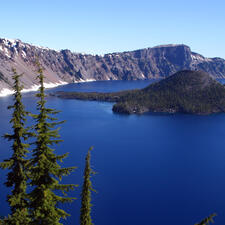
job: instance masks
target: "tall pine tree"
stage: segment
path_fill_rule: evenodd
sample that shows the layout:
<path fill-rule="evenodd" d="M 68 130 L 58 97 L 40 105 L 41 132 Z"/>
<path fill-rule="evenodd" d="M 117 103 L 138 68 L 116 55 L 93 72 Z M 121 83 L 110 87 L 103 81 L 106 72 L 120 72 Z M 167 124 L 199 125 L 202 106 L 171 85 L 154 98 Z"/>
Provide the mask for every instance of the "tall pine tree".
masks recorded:
<path fill-rule="evenodd" d="M 90 179 L 92 174 L 96 174 L 95 173 L 91 168 L 90 161 L 91 157 L 90 150 L 91 152 L 92 148 L 90 148 L 87 154 L 86 159 L 86 163 L 84 173 L 84 180 L 82 189 L 81 200 L 80 220 L 80 225 L 93 225 L 91 217 L 91 206 L 92 208 L 91 199 L 91 191 L 97 192 L 92 188 L 92 183 Z"/>
<path fill-rule="evenodd" d="M 40 84 L 39 93 L 36 95 L 39 99 L 37 106 L 38 114 L 33 116 L 36 121 L 35 127 L 36 137 L 35 147 L 33 151 L 31 162 L 31 186 L 35 187 L 29 195 L 30 199 L 31 215 L 33 220 L 31 224 L 55 225 L 59 225 L 61 218 L 65 218 L 70 215 L 58 207 L 59 203 L 71 202 L 74 198 L 67 197 L 65 194 L 76 186 L 72 184 L 67 185 L 65 184 L 59 184 L 63 176 L 68 175 L 75 169 L 75 167 L 63 168 L 59 165 L 58 161 L 62 161 L 68 154 L 56 155 L 52 146 L 62 141 L 58 139 L 59 137 L 58 130 L 54 127 L 62 122 L 57 122 L 57 118 L 52 117 L 59 112 L 46 107 L 46 96 L 44 92 L 44 79 L 43 70 L 38 62 L 38 77 Z M 63 195 L 56 194 L 56 191 L 58 194 L 60 190 Z"/>
<path fill-rule="evenodd" d="M 14 105 L 7 107 L 13 110 L 12 118 L 10 121 L 13 130 L 12 134 L 5 134 L 5 138 L 9 141 L 13 141 L 12 148 L 13 152 L 11 157 L 0 164 L 1 168 L 10 170 L 7 176 L 7 180 L 5 183 L 6 186 L 12 188 L 11 193 L 7 196 L 7 200 L 10 206 L 11 210 L 11 215 L 6 220 L 7 224 L 20 225 L 27 225 L 30 221 L 28 213 L 28 203 L 26 189 L 27 191 L 27 185 L 28 175 L 27 177 L 28 169 L 28 160 L 26 159 L 26 155 L 28 151 L 29 144 L 26 144 L 25 141 L 28 138 L 29 134 L 28 130 L 25 127 L 26 117 L 28 113 L 25 110 L 25 108 L 21 100 L 22 96 L 21 95 L 22 86 L 20 84 L 20 74 L 19 76 L 14 68 L 13 73 L 14 87 L 13 85 L 14 93 Z"/>

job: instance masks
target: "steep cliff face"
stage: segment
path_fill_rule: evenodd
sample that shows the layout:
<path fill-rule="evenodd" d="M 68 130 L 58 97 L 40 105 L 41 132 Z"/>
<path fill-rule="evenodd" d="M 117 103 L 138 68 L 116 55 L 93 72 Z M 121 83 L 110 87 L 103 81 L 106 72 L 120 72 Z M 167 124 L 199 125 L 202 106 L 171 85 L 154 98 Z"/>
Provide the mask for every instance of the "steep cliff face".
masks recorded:
<path fill-rule="evenodd" d="M 191 49 L 185 45 L 167 45 L 127 52 L 107 54 L 103 56 L 74 53 L 69 50 L 65 50 L 57 51 L 24 43 L 19 40 L 0 39 L 0 91 L 4 88 L 10 88 L 12 85 L 12 76 L 11 67 L 16 68 L 19 73 L 24 73 L 22 81 L 26 89 L 38 83 L 35 79 L 36 75 L 35 61 L 37 56 L 45 70 L 46 83 L 61 83 L 66 82 L 68 83 L 81 81 L 100 80 L 133 80 L 140 79 L 163 78 L 171 75 L 180 70 L 188 69 L 191 70 L 202 70 L 217 78 L 225 77 L 225 60 L 220 58 L 206 58 L 199 54 L 191 52 Z"/>

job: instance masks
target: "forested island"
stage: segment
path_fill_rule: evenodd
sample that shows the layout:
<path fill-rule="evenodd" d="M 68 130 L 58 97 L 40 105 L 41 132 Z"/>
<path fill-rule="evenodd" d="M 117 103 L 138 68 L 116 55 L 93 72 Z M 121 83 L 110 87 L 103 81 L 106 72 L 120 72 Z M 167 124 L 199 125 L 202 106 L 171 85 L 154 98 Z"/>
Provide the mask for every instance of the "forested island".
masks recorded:
<path fill-rule="evenodd" d="M 57 92 L 51 95 L 66 99 L 73 99 L 97 101 L 115 102 L 112 109 L 115 113 L 132 114 L 141 114 L 147 112 L 177 113 L 177 112 L 203 115 L 222 112 L 225 112 L 225 87 L 208 74 L 202 71 L 197 71 L 183 70 L 185 71 L 180 71 L 169 77 L 158 82 L 151 84 L 145 88 L 111 93 L 88 92 Z"/>

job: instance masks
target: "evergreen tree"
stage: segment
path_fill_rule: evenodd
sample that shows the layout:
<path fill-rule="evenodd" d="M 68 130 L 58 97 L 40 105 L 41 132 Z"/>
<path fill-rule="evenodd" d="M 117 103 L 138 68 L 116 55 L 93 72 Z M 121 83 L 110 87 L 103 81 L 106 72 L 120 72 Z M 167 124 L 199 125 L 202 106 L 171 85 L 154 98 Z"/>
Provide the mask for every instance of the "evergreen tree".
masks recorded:
<path fill-rule="evenodd" d="M 218 215 L 215 213 L 214 213 L 209 216 L 205 218 L 199 223 L 195 224 L 196 225 L 210 225 L 211 223 L 215 223 L 214 222 L 213 218 Z"/>
<path fill-rule="evenodd" d="M 91 168 L 90 162 L 91 156 L 90 152 L 92 149 L 91 147 L 88 152 L 85 161 L 86 159 L 86 163 L 84 173 L 84 180 L 82 189 L 81 200 L 81 208 L 80 213 L 81 211 L 80 218 L 80 225 L 93 225 L 91 217 L 91 206 L 92 208 L 91 199 L 91 191 L 97 192 L 92 188 L 92 183 L 90 179 L 91 178 L 91 174 L 95 174 L 95 173 Z"/>
<path fill-rule="evenodd" d="M 14 104 L 8 107 L 9 109 L 13 109 L 12 119 L 10 121 L 13 130 L 12 134 L 5 134 L 4 137 L 9 141 L 13 141 L 12 148 L 13 152 L 11 157 L 0 164 L 1 168 L 10 170 L 7 176 L 7 180 L 5 183 L 6 186 L 12 188 L 11 193 L 7 196 L 7 200 L 10 206 L 11 210 L 11 215 L 3 221 L 7 221 L 7 224 L 20 225 L 24 225 L 29 224 L 30 221 L 28 213 L 28 207 L 27 194 L 26 194 L 28 175 L 27 177 L 28 169 L 28 160 L 26 159 L 26 155 L 28 151 L 29 144 L 23 142 L 28 138 L 29 134 L 28 130 L 25 127 L 26 117 L 28 113 L 25 110 L 25 108 L 21 100 L 22 96 L 21 95 L 22 86 L 20 84 L 20 79 L 21 75 L 18 75 L 15 69 L 12 69 L 14 74 L 13 76 L 14 84 L 13 88 L 14 90 Z"/>
<path fill-rule="evenodd" d="M 32 224 L 55 225 L 61 224 L 59 219 L 68 217 L 70 215 L 58 207 L 59 203 L 71 202 L 74 198 L 67 197 L 65 192 L 67 192 L 76 186 L 72 184 L 60 184 L 62 177 L 70 174 L 76 167 L 62 168 L 58 163 L 59 160 L 61 162 L 68 154 L 56 155 L 50 146 L 63 141 L 58 139 L 59 138 L 58 129 L 54 129 L 56 125 L 57 125 L 63 122 L 57 122 L 57 118 L 52 117 L 59 112 L 46 107 L 46 96 L 44 92 L 44 79 L 43 70 L 38 62 L 38 77 L 40 84 L 39 93 L 36 95 L 39 99 L 37 106 L 38 114 L 33 116 L 36 122 L 35 126 L 36 136 L 35 147 L 33 151 L 31 162 L 31 186 L 34 187 L 29 196 L 30 200 L 31 215 L 33 219 Z M 62 192 L 63 196 L 57 195 L 58 191 Z"/>

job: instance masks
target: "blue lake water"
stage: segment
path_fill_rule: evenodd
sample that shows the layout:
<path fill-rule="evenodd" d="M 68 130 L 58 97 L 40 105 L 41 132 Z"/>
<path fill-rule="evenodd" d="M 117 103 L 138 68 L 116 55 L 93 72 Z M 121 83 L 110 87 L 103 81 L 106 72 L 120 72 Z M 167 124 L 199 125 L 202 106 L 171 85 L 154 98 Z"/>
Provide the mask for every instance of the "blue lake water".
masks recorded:
<path fill-rule="evenodd" d="M 78 166 L 77 170 L 70 176 L 64 179 L 64 183 L 75 183 L 81 186 L 70 194 L 78 199 L 71 204 L 63 206 L 72 216 L 62 223 L 71 225 L 79 224 L 80 194 L 85 156 L 89 147 L 94 146 L 91 159 L 94 170 L 98 172 L 92 179 L 93 186 L 99 193 L 93 195 L 93 206 L 92 217 L 95 225 L 138 225 L 142 224 L 163 225 L 167 224 L 180 225 L 188 225 L 197 223 L 204 217 L 215 211 L 219 216 L 215 218 L 217 224 L 225 224 L 225 114 L 221 114 L 206 116 L 200 116 L 180 114 L 173 115 L 151 114 L 126 116 L 115 114 L 111 111 L 112 103 L 95 102 L 72 100 L 65 100 L 49 97 L 48 106 L 62 111 L 57 118 L 68 121 L 62 127 L 60 133 L 64 142 L 57 146 L 57 154 L 69 152 L 69 156 L 64 162 L 64 166 Z M 106 92 L 146 87 L 152 81 L 108 81 L 77 84 L 72 84 L 49 90 L 50 92 L 58 90 L 77 91 L 102 91 Z M 0 135 L 10 131 L 9 120 L 11 116 L 10 112 L 6 107 L 11 103 L 12 97 L 0 98 Z M 3 185 L 5 178 L 5 172 L 1 171 L 0 197 L 1 201 L 1 215 L 5 215 L 9 212 L 7 205 L 4 201 L 8 190 Z M 1 138 L 0 143 L 0 161 L 10 156 L 10 144 Z M 35 103 L 35 98 L 32 93 L 24 94 L 24 102 L 28 110 L 34 111 Z"/>

